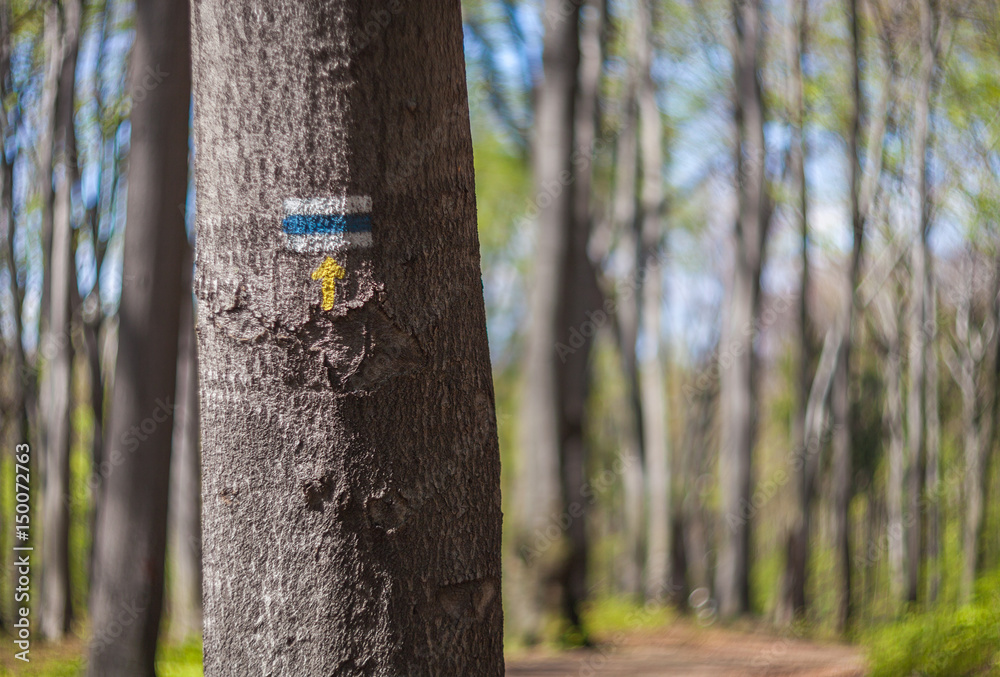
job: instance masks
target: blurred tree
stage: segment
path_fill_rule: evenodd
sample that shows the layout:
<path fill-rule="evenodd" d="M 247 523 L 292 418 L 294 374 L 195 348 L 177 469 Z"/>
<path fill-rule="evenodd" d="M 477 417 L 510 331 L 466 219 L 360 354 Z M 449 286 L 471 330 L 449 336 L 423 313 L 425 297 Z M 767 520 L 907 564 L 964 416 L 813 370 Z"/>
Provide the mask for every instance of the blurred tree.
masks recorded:
<path fill-rule="evenodd" d="M 797 510 L 793 515 L 793 523 L 788 535 L 781 615 L 787 620 L 804 615 L 807 606 L 806 591 L 810 526 L 805 523 L 811 520 L 814 489 L 806 476 L 806 465 L 801 457 L 806 451 L 807 406 L 811 387 L 816 353 L 809 307 L 810 289 L 810 273 L 808 203 L 808 187 L 806 179 L 807 146 L 805 131 L 806 104 L 804 94 L 803 70 L 808 32 L 808 4 L 799 0 L 790 0 L 786 3 L 787 23 L 785 29 L 787 80 L 786 104 L 788 122 L 791 134 L 785 161 L 792 189 L 796 191 L 794 204 L 791 210 L 798 222 L 800 237 L 801 273 L 799 295 L 797 408 L 795 414 L 793 437 L 795 453 L 799 455 L 795 483 Z"/>
<path fill-rule="evenodd" d="M 621 589 L 628 595 L 637 598 L 643 593 L 643 559 L 645 506 L 642 391 L 640 385 L 637 347 L 639 338 L 641 297 L 637 292 L 641 267 L 637 202 L 639 174 L 638 99 L 637 95 L 641 74 L 638 54 L 644 49 L 642 21 L 634 3 L 628 6 L 632 11 L 621 18 L 619 32 L 624 39 L 624 70 L 619 83 L 621 92 L 618 107 L 618 133 L 615 144 L 613 193 L 611 203 L 611 221 L 618 240 L 615 252 L 622 258 L 625 278 L 617 290 L 617 307 L 616 338 L 621 356 L 622 373 L 626 384 L 626 417 L 628 424 L 621 434 L 623 506 L 624 553 L 618 564 Z"/>
<path fill-rule="evenodd" d="M 92 636 L 87 674 L 102 677 L 153 675 L 162 604 L 169 476 L 181 295 L 181 273 L 185 242 L 183 212 L 188 184 L 188 123 L 190 111 L 190 62 L 188 5 L 170 0 L 139 0 L 136 6 L 136 31 L 131 67 L 132 101 L 127 222 L 124 244 L 118 352 L 105 455 L 108 469 L 96 534 L 94 585 L 91 601 Z"/>
<path fill-rule="evenodd" d="M 202 421 L 206 674 L 242 676 L 262 669 L 277 674 L 504 674 L 502 649 L 500 468 L 475 219 L 473 160 L 463 62 L 460 4 L 308 0 L 252 1 L 237 9 L 223 0 L 194 3 L 198 338 Z M 350 238 L 337 228 L 346 221 L 356 224 Z"/>
<path fill-rule="evenodd" d="M 71 324 L 73 296 L 76 284 L 76 268 L 73 253 L 72 192 L 76 177 L 76 147 L 74 121 L 77 59 L 83 8 L 79 0 L 67 0 L 48 9 L 46 21 L 57 23 L 59 28 L 51 28 L 51 58 L 59 63 L 53 114 L 53 177 L 44 172 L 39 180 L 55 183 L 49 267 L 46 271 L 49 293 L 47 333 L 41 345 L 44 358 L 43 407 L 45 422 L 44 484 L 42 498 L 42 568 L 40 582 L 40 628 L 42 637 L 59 640 L 69 630 L 72 620 L 69 562 L 70 496 L 70 472 L 73 350 Z"/>
<path fill-rule="evenodd" d="M 930 110 L 937 56 L 946 30 L 940 21 L 947 13 L 937 17 L 930 0 L 917 0 L 919 22 L 916 38 L 919 50 L 914 97 L 914 115 L 912 144 L 915 190 L 913 212 L 916 217 L 910 263 L 911 276 L 908 348 L 907 440 L 909 497 L 907 531 L 906 601 L 916 602 L 919 595 L 921 567 L 925 559 L 924 535 L 927 516 L 924 509 L 927 467 L 937 464 L 936 432 L 937 408 L 931 413 L 929 407 L 937 403 L 936 397 L 928 398 L 928 390 L 937 388 L 937 382 L 930 383 L 929 376 L 936 374 L 936 368 L 929 366 L 933 351 L 933 338 L 936 334 L 936 318 L 932 317 L 933 272 L 929 242 L 932 209 L 929 182 L 928 158 L 930 134 Z"/>
<path fill-rule="evenodd" d="M 586 252 L 590 222 L 578 213 L 574 159 L 581 156 L 589 166 L 591 149 L 577 146 L 577 124 L 593 125 L 593 104 L 582 105 L 581 90 L 593 96 L 597 86 L 592 82 L 580 85 L 580 5 L 559 0 L 547 0 L 544 10 L 543 82 L 538 89 L 532 162 L 536 189 L 537 233 L 525 354 L 526 367 L 520 434 L 522 497 L 518 519 L 517 549 L 525 562 L 526 614 L 518 620 L 519 632 L 530 642 L 540 639 L 541 625 L 554 600 L 574 634 L 583 628 L 580 605 L 584 596 L 586 556 L 585 502 L 580 494 L 585 485 L 585 448 L 583 416 L 587 395 L 587 365 L 596 328 L 585 313 L 594 307 L 596 280 Z"/>
<path fill-rule="evenodd" d="M 188 245 L 183 265 L 180 327 L 177 368 L 176 403 L 171 460 L 169 511 L 170 594 L 168 603 L 171 637 L 181 642 L 200 637 L 202 630 L 201 516 L 201 477 L 198 380 L 194 303 L 192 293 L 193 249 Z"/>
<path fill-rule="evenodd" d="M 661 329 L 664 246 L 663 147 L 663 125 L 657 97 L 658 89 L 654 74 L 656 68 L 657 18 L 653 0 L 639 0 L 636 19 L 639 29 L 637 39 L 637 95 L 641 166 L 641 184 L 639 202 L 637 267 L 635 272 L 638 288 L 635 294 L 639 304 L 637 335 L 643 350 L 638 360 L 638 371 L 642 449 L 646 469 L 646 490 L 648 514 L 646 543 L 645 592 L 647 599 L 677 603 L 686 597 L 682 585 L 671 577 L 670 559 L 672 543 L 671 487 L 673 482 L 668 442 L 665 370 Z"/>
<path fill-rule="evenodd" d="M 850 262 L 846 277 L 844 307 L 838 320 L 840 335 L 839 357 L 833 380 L 831 396 L 832 440 L 833 526 L 834 547 L 838 569 L 839 593 L 836 621 L 838 629 L 845 630 L 853 614 L 850 507 L 854 491 L 852 407 L 851 409 L 851 351 L 856 329 L 857 290 L 860 277 L 865 230 L 865 217 L 861 201 L 863 170 L 861 150 L 862 91 L 861 87 L 862 21 L 858 0 L 847 0 L 851 71 L 849 127 L 847 131 L 848 179 L 852 242 Z"/>
<path fill-rule="evenodd" d="M 733 102 L 737 136 L 735 158 L 738 204 L 732 242 L 733 268 L 728 280 L 719 355 L 722 438 L 719 459 L 722 523 L 718 546 L 719 553 L 715 581 L 715 590 L 721 615 L 727 619 L 750 611 L 749 567 L 751 520 L 752 467 L 756 412 L 756 361 L 754 344 L 760 309 L 760 279 L 772 209 L 766 176 L 765 109 L 759 74 L 763 32 L 761 0 L 734 0 L 731 7 L 736 36 L 733 42 L 734 81 Z"/>

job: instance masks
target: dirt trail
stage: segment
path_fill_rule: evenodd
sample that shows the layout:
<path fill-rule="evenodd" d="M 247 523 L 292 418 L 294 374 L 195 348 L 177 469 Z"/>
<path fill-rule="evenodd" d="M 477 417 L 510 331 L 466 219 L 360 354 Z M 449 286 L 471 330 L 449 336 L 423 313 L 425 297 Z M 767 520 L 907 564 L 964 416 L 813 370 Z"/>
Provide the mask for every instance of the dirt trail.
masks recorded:
<path fill-rule="evenodd" d="M 591 650 L 581 650 L 556 654 L 524 654 L 507 660 L 506 677 L 745 677 L 863 677 L 866 666 L 857 647 L 839 644 L 825 644 L 771 635 L 714 629 L 703 630 L 677 623 L 665 630 L 624 635 Z"/>

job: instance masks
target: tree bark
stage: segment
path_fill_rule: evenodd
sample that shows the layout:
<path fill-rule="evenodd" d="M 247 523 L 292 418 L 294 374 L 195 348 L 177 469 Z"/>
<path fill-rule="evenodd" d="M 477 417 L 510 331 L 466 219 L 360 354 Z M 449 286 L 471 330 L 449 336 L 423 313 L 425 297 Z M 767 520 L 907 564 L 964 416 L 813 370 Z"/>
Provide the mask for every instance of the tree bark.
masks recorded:
<path fill-rule="evenodd" d="M 503 674 L 499 457 L 475 218 L 474 181 L 459 1 L 414 7 L 398 1 L 253 0 L 237 7 L 221 0 L 193 0 L 194 37 L 198 333 L 202 436 L 206 675 Z M 295 239 L 302 221 L 326 228 L 330 237 Z M 332 211 L 328 219 L 300 219 L 311 209 Z M 336 236 L 350 222 L 360 237 Z"/>
<path fill-rule="evenodd" d="M 91 603 L 92 627 L 88 674 L 97 677 L 152 676 L 162 606 L 168 489 L 181 293 L 181 268 L 185 243 L 183 212 L 187 192 L 188 148 L 188 123 L 190 108 L 190 51 L 187 4 L 165 0 L 140 0 L 136 7 L 136 32 L 131 63 L 132 109 L 126 233 L 123 250 L 123 279 L 119 315 L 119 342 L 104 461 L 104 499 L 96 531 L 94 588 Z"/>
<path fill-rule="evenodd" d="M 74 352 L 71 333 L 72 305 L 76 283 L 73 245 L 71 196 L 75 175 L 75 140 L 74 125 L 75 77 L 82 13 L 79 0 L 69 0 L 62 4 L 59 50 L 61 61 L 55 104 L 55 128 L 53 150 L 55 170 L 55 184 L 49 277 L 48 335 L 42 349 L 45 360 L 45 426 L 46 432 L 44 484 L 42 499 L 42 522 L 45 526 L 42 537 L 42 567 L 40 583 L 40 633 L 46 639 L 60 639 L 70 628 L 72 620 L 69 561 L 70 487 L 70 457 L 72 437 L 72 369 Z"/>
<path fill-rule="evenodd" d="M 177 368 L 176 405 L 172 443 L 168 531 L 170 559 L 169 611 L 171 636 L 180 643 L 200 636 L 202 631 L 201 474 L 198 385 L 198 365 L 196 349 L 195 313 L 191 291 L 193 264 L 193 250 L 188 246 L 182 272 L 183 289 L 180 307 L 180 324 Z"/>
<path fill-rule="evenodd" d="M 735 119 L 737 131 L 736 165 L 738 200 L 738 213 L 734 229 L 733 271 L 727 290 L 726 310 L 723 318 L 720 348 L 722 436 L 719 461 L 722 519 L 715 583 L 720 615 L 725 619 L 749 612 L 749 574 L 752 516 L 749 512 L 752 489 L 752 462 L 755 433 L 755 385 L 756 359 L 754 352 L 755 329 L 760 311 L 760 277 L 771 210 L 766 181 L 764 133 L 765 109 L 759 77 L 762 28 L 760 0 L 735 0 L 732 5 L 736 36 L 734 46 L 735 80 Z"/>

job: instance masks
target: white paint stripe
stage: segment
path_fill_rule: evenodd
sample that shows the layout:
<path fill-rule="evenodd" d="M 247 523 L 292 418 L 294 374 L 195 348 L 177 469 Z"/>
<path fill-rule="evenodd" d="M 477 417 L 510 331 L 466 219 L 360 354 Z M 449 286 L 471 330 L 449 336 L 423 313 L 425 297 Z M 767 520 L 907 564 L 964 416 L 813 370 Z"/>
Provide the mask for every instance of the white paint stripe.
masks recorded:
<path fill-rule="evenodd" d="M 372 200 L 370 196 L 347 196 L 345 197 L 296 198 L 290 198 L 283 201 L 283 207 L 286 215 L 321 215 L 370 213 L 372 209 Z"/>
<path fill-rule="evenodd" d="M 372 243 L 371 232 L 361 232 L 359 233 L 331 233 L 309 234 L 291 234 L 283 233 L 286 248 L 299 253 L 317 253 L 341 251 L 349 248 L 370 247 Z"/>

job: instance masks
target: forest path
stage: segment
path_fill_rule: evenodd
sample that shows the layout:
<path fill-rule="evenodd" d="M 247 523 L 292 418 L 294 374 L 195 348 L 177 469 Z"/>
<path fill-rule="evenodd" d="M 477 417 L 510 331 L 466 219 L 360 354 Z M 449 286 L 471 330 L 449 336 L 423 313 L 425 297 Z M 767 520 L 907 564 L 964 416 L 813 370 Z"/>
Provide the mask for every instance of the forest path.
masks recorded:
<path fill-rule="evenodd" d="M 614 641 L 607 641 L 593 649 L 557 653 L 529 652 L 510 657 L 506 663 L 506 677 L 718 677 L 862 677 L 865 673 L 865 664 L 859 648 L 845 644 L 823 643 L 759 633 L 714 628 L 702 630 L 683 623 L 676 623 L 664 629 L 623 634 Z"/>

